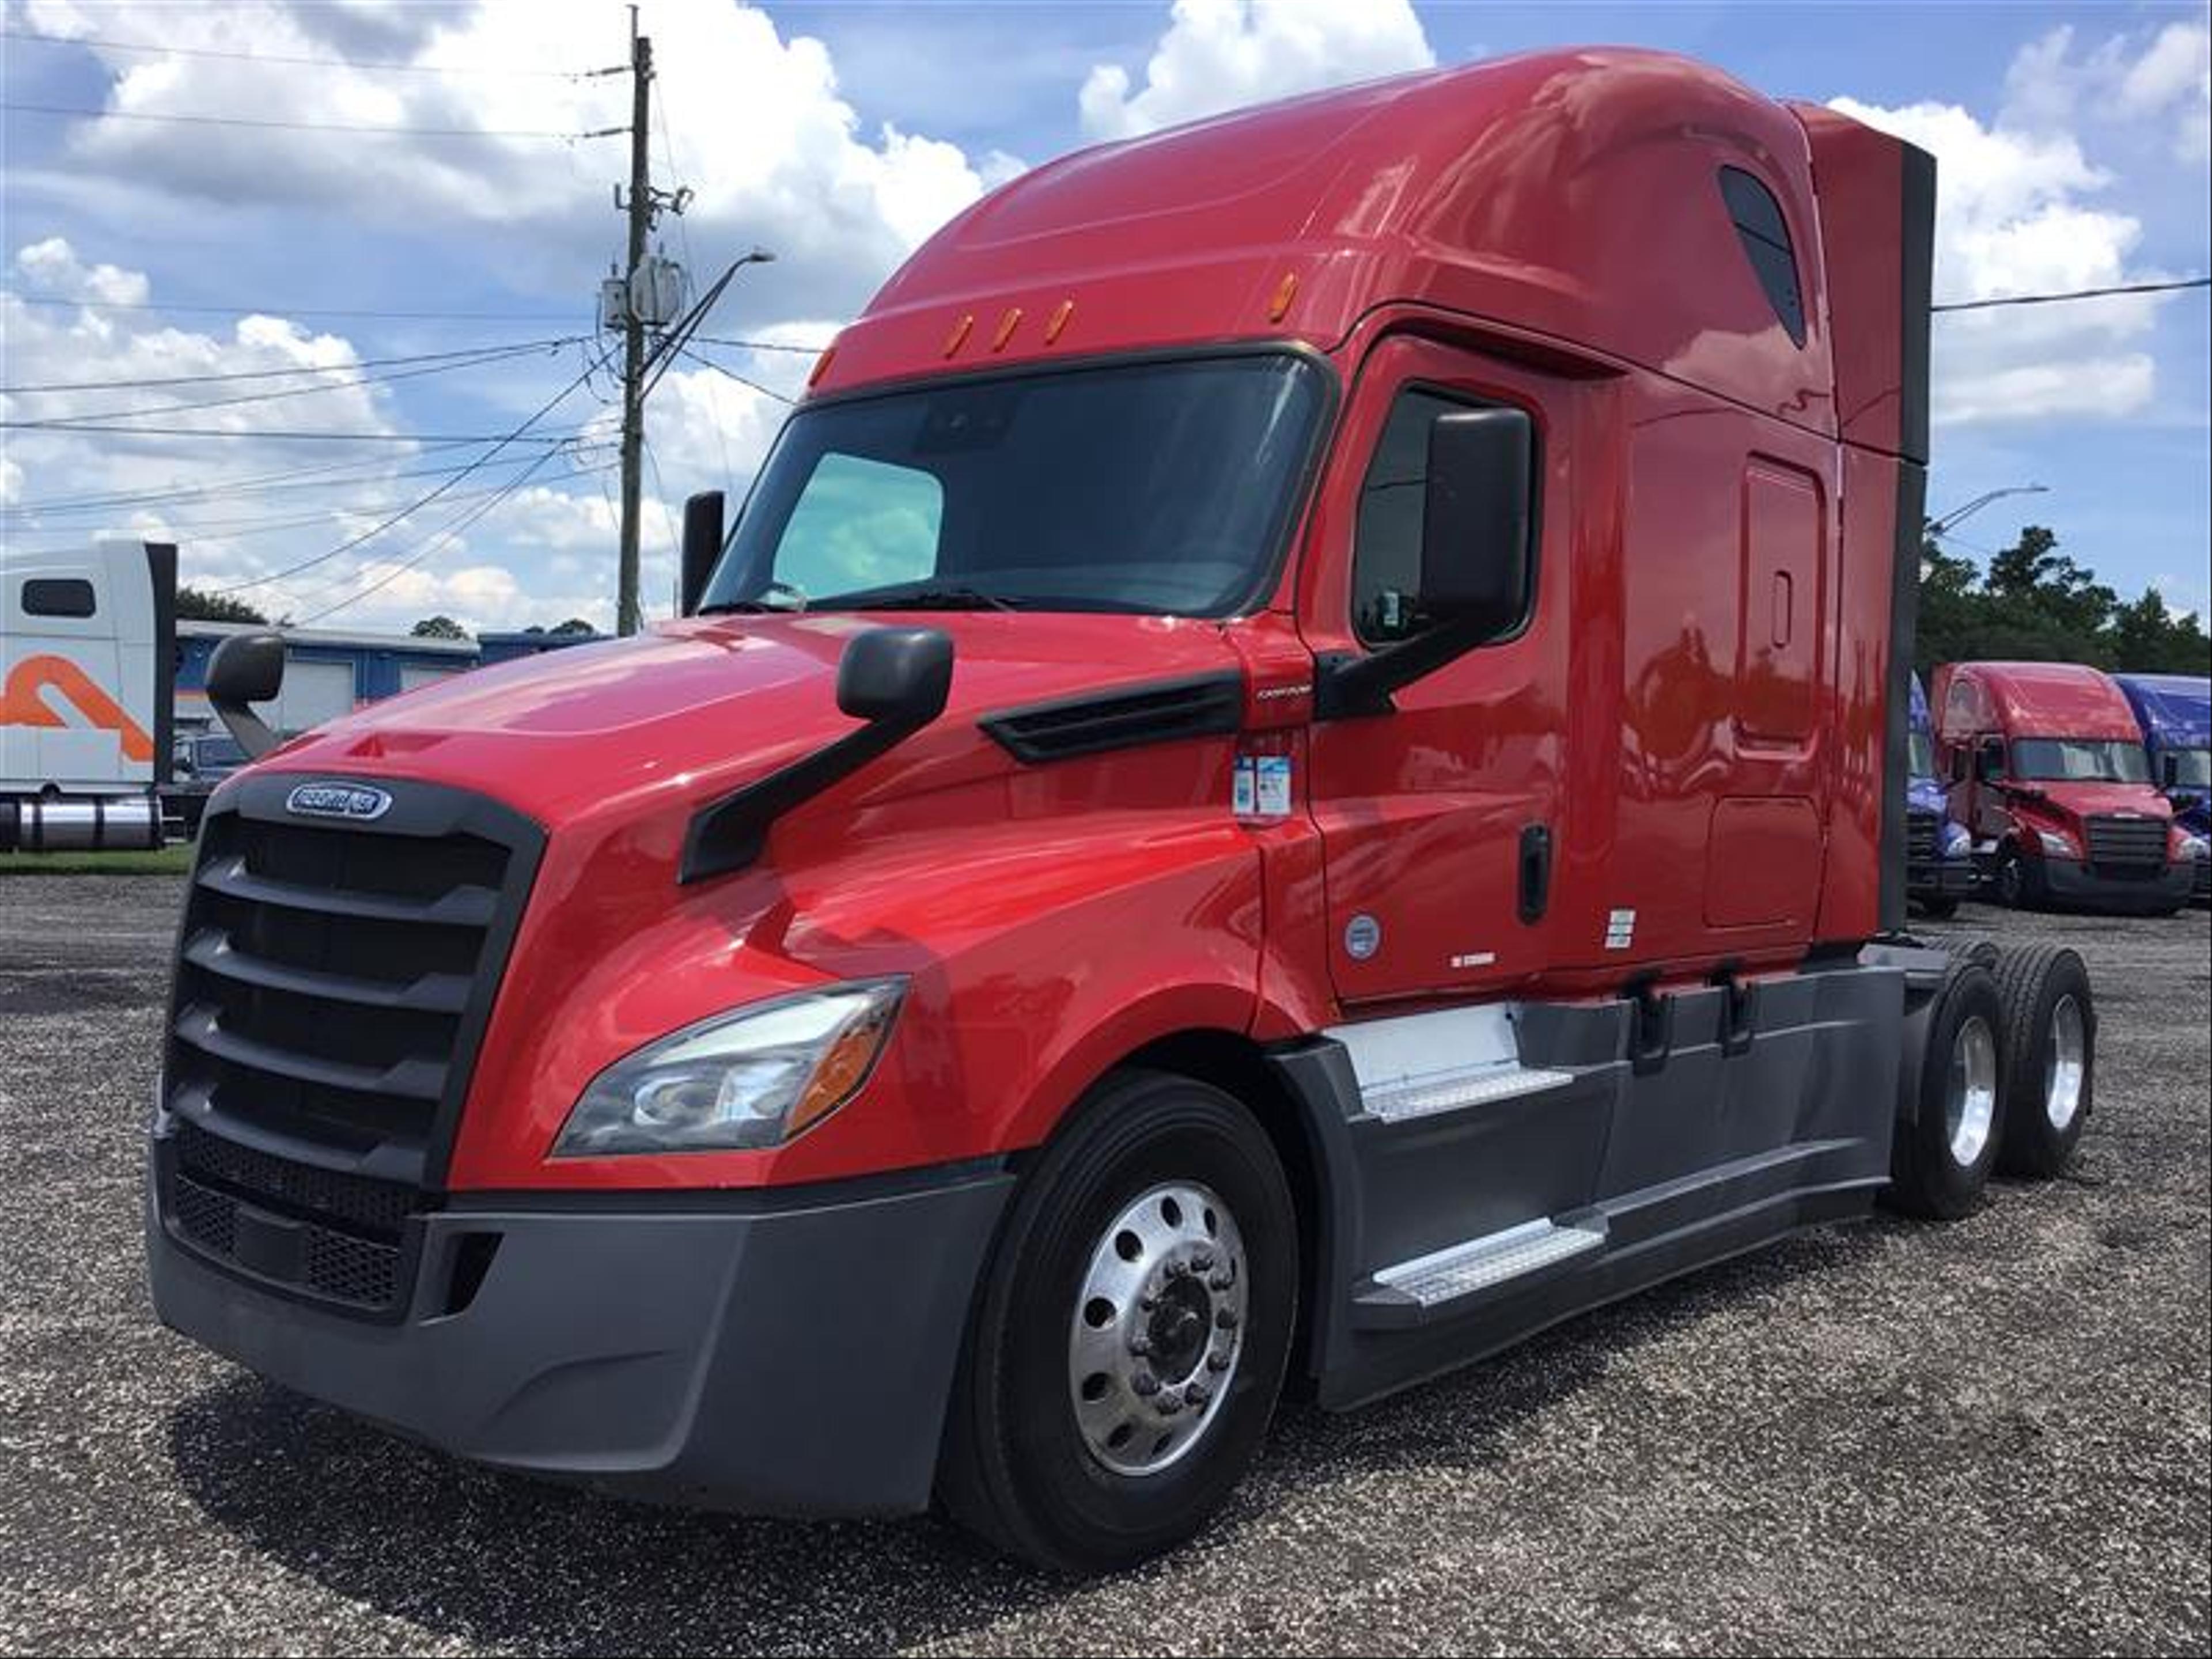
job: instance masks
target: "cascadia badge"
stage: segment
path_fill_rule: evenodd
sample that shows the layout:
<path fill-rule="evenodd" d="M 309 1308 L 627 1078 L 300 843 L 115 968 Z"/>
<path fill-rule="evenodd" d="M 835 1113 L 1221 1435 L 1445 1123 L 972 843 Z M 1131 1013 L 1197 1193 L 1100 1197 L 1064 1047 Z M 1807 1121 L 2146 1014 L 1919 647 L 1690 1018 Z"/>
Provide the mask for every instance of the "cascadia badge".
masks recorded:
<path fill-rule="evenodd" d="M 301 784 L 291 790 L 285 805 L 292 814 L 362 822 L 374 820 L 384 815 L 392 805 L 392 798 L 385 790 L 369 786 L 338 781 L 317 781 Z"/>

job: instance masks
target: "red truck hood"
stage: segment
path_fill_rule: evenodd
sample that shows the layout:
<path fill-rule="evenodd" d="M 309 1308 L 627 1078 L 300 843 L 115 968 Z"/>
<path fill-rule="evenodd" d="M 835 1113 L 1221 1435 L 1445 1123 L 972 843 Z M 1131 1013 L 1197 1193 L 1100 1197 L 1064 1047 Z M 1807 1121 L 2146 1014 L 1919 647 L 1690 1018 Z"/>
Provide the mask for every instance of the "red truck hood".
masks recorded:
<path fill-rule="evenodd" d="M 2017 803 L 2031 817 L 2037 814 L 2070 822 L 2093 816 L 2125 813 L 2170 822 L 2172 810 L 2163 796 L 2148 784 L 2104 782 L 2048 782 L 2033 786 L 2042 792 L 2042 799 L 2025 798 Z"/>
<path fill-rule="evenodd" d="M 941 626 L 956 640 L 956 662 L 947 711 L 904 751 L 949 762 L 1000 752 L 974 728 L 978 715 L 1081 691 L 1218 670 L 1239 661 L 1217 623 L 1126 616 L 882 613 L 866 616 L 827 614 L 797 617 L 742 616 L 669 623 L 629 640 L 570 647 L 458 676 L 330 723 L 278 750 L 264 763 L 276 769 L 428 780 L 490 794 L 550 827 L 679 793 L 703 798 L 737 786 L 854 727 L 834 702 L 836 665 L 848 637 L 876 626 Z"/>

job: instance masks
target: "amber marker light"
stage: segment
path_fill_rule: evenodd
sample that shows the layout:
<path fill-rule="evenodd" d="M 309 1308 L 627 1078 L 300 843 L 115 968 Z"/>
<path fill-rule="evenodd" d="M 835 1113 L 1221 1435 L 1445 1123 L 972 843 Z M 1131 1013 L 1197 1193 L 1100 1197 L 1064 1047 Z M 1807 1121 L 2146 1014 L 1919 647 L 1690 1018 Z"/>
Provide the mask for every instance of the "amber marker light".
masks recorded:
<path fill-rule="evenodd" d="M 1299 279 L 1295 272 L 1289 272 L 1283 276 L 1270 301 L 1268 313 L 1269 322 L 1279 322 L 1286 313 L 1295 296 Z"/>
<path fill-rule="evenodd" d="M 1003 350 L 1018 327 L 1024 313 L 1020 307 L 1008 308 L 1002 317 L 993 338 L 992 349 L 995 352 Z"/>
<path fill-rule="evenodd" d="M 1055 342 L 1071 318 L 1074 308 L 1074 302 L 1072 298 L 1065 298 L 1054 309 L 1048 319 L 1043 334 L 1044 343 L 1050 344 Z"/>
<path fill-rule="evenodd" d="M 957 352 L 967 338 L 973 327 L 974 318 L 972 313 L 963 313 L 958 319 L 949 334 L 943 349 L 943 356 L 949 358 Z"/>

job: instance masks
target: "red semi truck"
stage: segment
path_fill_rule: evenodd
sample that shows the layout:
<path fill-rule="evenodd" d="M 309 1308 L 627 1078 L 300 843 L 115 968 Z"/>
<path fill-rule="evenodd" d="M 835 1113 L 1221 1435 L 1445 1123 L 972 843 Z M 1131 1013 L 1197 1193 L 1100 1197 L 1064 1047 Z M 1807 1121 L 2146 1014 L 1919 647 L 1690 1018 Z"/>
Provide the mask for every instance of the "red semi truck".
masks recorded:
<path fill-rule="evenodd" d="M 1982 662 L 1945 665 L 1937 671 L 1938 739 L 1950 769 L 1952 815 L 1968 826 L 2000 897 L 2012 907 L 2067 906 L 2126 914 L 2171 914 L 2189 902 L 2197 866 L 2191 835 L 2176 823 L 2172 804 L 2155 783 L 2136 714 L 2117 682 L 2098 669 L 2081 664 Z"/>
<path fill-rule="evenodd" d="M 1112 1569 L 1188 1536 L 1240 1478 L 1284 1390 L 1348 1407 L 1474 1359 L 1576 1313 L 1875 1201 L 1945 1216 L 1972 1207 L 1992 1165 L 2055 1172 L 2088 1110 L 2094 1010 L 2072 952 L 1936 952 L 1903 936 L 1907 685 L 1924 457 L 1933 163 L 1887 136 L 1670 56 L 1557 52 L 1334 91 L 1069 156 L 994 191 L 935 235 L 825 353 L 726 541 L 718 497 L 690 504 L 682 620 L 391 701 L 267 754 L 212 799 L 183 924 L 149 1185 L 152 1294 L 167 1323 L 277 1381 L 474 1459 L 658 1497 L 787 1514 L 908 1513 L 936 1501 L 1005 1547 L 1064 1570 Z M 249 640 L 227 645 L 210 690 L 250 744 L 282 659 Z"/>

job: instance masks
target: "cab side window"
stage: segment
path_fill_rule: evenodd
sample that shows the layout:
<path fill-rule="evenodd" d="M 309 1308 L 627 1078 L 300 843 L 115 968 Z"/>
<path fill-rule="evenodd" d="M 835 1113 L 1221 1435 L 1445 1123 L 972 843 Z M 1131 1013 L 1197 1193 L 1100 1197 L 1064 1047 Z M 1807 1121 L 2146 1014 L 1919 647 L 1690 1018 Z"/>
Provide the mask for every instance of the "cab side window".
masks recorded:
<path fill-rule="evenodd" d="M 82 619 L 92 617 L 96 612 L 95 590 L 90 580 L 80 578 L 30 578 L 21 584 L 20 600 L 22 611 L 27 617 L 48 617 Z"/>
<path fill-rule="evenodd" d="M 1358 638 L 1370 647 L 1387 646 L 1419 633 L 1427 624 L 1419 589 L 1431 429 L 1437 418 L 1485 406 L 1417 387 L 1399 392 L 1387 418 L 1359 491 L 1354 531 L 1352 619 Z"/>
<path fill-rule="evenodd" d="M 1981 739 L 1976 751 L 1976 775 L 1978 781 L 1984 782 L 1995 781 L 2003 777 L 2006 765 L 2006 752 L 2004 741 L 2001 737 L 1990 736 Z"/>

